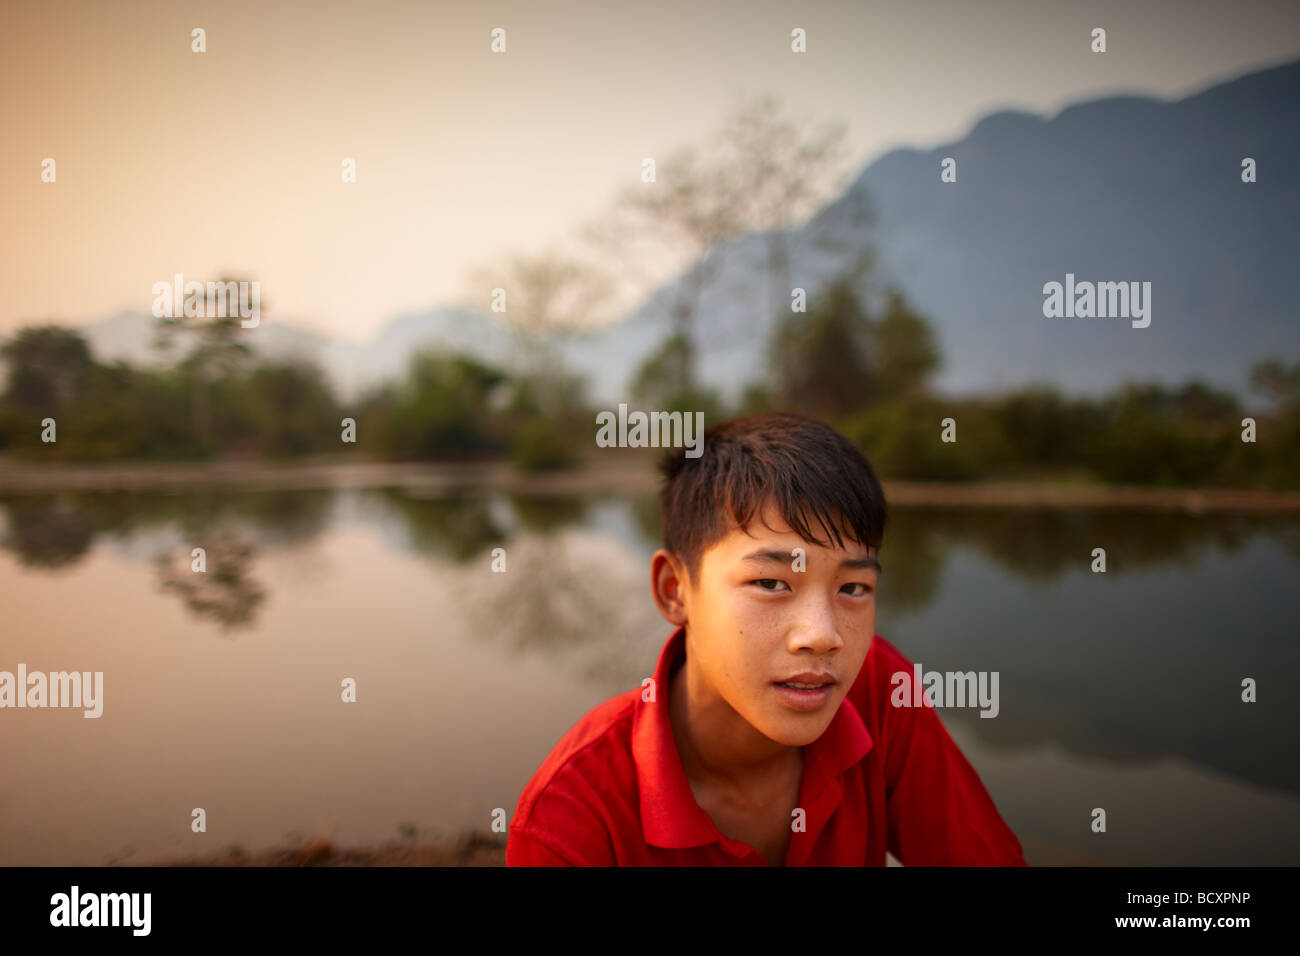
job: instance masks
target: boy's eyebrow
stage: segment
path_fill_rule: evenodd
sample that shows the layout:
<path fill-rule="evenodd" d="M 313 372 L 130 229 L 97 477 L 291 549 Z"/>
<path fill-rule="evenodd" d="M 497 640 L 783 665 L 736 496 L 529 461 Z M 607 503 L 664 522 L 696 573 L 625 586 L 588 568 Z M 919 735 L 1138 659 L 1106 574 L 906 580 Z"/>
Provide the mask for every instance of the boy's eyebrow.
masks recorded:
<path fill-rule="evenodd" d="M 744 556 L 741 560 L 768 560 L 784 564 L 791 562 L 792 556 L 790 552 L 774 549 L 758 549 Z M 864 557 L 854 558 L 847 558 L 840 562 L 839 568 L 856 568 L 881 570 L 881 565 L 875 557 L 869 555 Z"/>

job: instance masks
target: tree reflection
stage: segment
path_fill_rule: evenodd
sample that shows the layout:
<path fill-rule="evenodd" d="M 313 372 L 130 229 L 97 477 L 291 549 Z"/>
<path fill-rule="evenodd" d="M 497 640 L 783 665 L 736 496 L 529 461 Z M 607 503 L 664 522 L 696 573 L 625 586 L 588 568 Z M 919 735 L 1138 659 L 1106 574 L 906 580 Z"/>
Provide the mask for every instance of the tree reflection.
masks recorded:
<path fill-rule="evenodd" d="M 162 589 L 180 595 L 187 609 L 196 616 L 216 621 L 224 632 L 250 627 L 254 620 L 254 613 L 265 599 L 265 590 L 252 578 L 252 564 L 256 551 L 251 541 L 228 530 L 217 529 L 194 537 L 204 550 L 205 570 L 195 570 L 193 554 L 170 552 L 156 556 L 155 564 Z"/>
<path fill-rule="evenodd" d="M 1003 712 L 997 720 L 981 720 L 974 709 L 945 711 L 944 720 L 962 724 L 992 746 L 1008 749 L 1053 745 L 1080 757 L 1121 764 L 1175 757 L 1260 785 L 1300 793 L 1300 766 L 1289 756 L 1286 729 L 1300 720 L 1295 699 L 1279 691 L 1275 680 L 1300 668 L 1300 651 L 1289 637 L 1300 606 L 1287 582 L 1300 558 L 1300 515 L 1140 510 L 893 506 L 882 549 L 881 612 L 889 616 L 885 637 L 927 669 L 1000 671 Z M 649 595 L 647 555 L 659 544 L 658 501 L 653 495 L 622 498 L 463 495 L 430 499 L 388 489 L 362 498 L 382 506 L 362 521 L 395 521 L 402 531 L 397 549 L 435 558 L 453 579 L 467 639 L 492 641 L 516 667 L 535 654 L 614 693 L 640 685 L 669 631 Z M 37 573 L 74 566 L 103 538 L 149 549 L 162 591 L 178 596 L 191 616 L 217 622 L 226 633 L 251 628 L 268 595 L 253 566 L 259 555 L 274 547 L 301 548 L 334 526 L 338 492 L 285 490 L 249 492 L 69 493 L 0 497 L 0 546 Z M 1259 679 L 1261 704 L 1242 704 L 1238 682 L 1247 675 Z M 1092 549 L 1107 549 L 1107 574 L 1091 575 Z M 507 573 L 491 573 L 492 549 L 506 548 Z M 193 547 L 206 548 L 207 573 L 191 570 Z M 1211 577 L 1221 586 L 1189 588 Z"/>
<path fill-rule="evenodd" d="M 404 522 L 410 548 L 417 553 L 464 563 L 489 548 L 505 541 L 508 533 L 492 512 L 489 499 L 482 496 L 464 496 L 429 498 L 416 497 L 400 488 L 385 488 L 378 493 L 389 510 Z"/>
<path fill-rule="evenodd" d="M 145 494 L 125 492 L 71 492 L 54 495 L 21 495 L 0 499 L 4 531 L 0 538 L 0 546 L 16 555 L 20 565 L 47 570 L 75 566 L 99 540 L 126 542 L 136 535 L 160 535 L 173 541 L 169 546 L 152 545 L 154 571 L 164 591 L 179 594 L 194 616 L 218 621 L 226 632 L 250 627 L 267 591 L 252 578 L 252 562 L 259 548 L 298 546 L 319 536 L 329 524 L 333 491 L 284 489 L 262 490 L 209 489 Z M 209 571 L 200 574 L 189 569 L 193 547 L 205 547 Z"/>
<path fill-rule="evenodd" d="M 75 503 L 65 497 L 34 495 L 8 499 L 5 503 L 6 527 L 0 545 L 15 554 L 22 565 L 33 568 L 54 569 L 73 564 L 80 560 L 92 543 L 95 529 Z"/>

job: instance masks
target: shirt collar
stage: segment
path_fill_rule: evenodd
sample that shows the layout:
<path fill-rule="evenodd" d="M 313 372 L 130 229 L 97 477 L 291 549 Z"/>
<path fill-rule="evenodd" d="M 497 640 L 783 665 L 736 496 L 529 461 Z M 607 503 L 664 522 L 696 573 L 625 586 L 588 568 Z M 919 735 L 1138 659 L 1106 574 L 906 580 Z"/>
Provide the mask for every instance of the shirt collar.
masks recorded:
<path fill-rule="evenodd" d="M 653 682 L 654 701 L 646 701 L 643 694 L 637 700 L 632 733 L 632 751 L 637 770 L 643 835 L 648 844 L 666 848 L 679 848 L 705 845 L 719 840 L 722 835 L 695 799 L 682 767 L 670 721 L 667 696 L 673 672 L 685 657 L 685 627 L 679 627 L 669 638 L 660 653 Z M 846 696 L 823 735 L 805 747 L 805 783 L 812 782 L 814 794 L 820 792 L 830 779 L 840 776 L 872 750 L 873 742 L 856 708 Z"/>

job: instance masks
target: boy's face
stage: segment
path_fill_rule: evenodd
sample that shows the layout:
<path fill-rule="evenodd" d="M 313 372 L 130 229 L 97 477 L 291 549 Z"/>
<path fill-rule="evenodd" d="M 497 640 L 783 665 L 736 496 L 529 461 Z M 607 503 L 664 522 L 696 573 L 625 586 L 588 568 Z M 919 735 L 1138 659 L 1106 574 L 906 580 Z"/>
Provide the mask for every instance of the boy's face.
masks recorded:
<path fill-rule="evenodd" d="M 688 581 L 683 593 L 690 654 L 701 677 L 752 726 L 771 739 L 790 746 L 805 746 L 823 734 L 862 667 L 875 629 L 875 600 L 879 571 L 873 551 L 844 538 L 848 550 L 811 544 L 793 531 L 773 506 L 768 505 L 746 531 L 735 527 L 702 555 L 696 580 Z M 816 690 L 782 686 L 791 681 L 820 685 Z M 795 548 L 804 549 L 803 561 L 796 561 Z"/>

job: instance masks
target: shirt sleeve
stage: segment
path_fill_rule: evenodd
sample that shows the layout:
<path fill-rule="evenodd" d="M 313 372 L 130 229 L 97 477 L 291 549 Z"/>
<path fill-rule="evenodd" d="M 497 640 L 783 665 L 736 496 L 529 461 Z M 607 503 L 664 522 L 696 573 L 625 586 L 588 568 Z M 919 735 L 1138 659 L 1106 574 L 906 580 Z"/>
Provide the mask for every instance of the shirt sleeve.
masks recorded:
<path fill-rule="evenodd" d="M 950 736 L 933 705 L 915 707 L 886 707 L 885 738 L 889 743 L 886 765 L 888 840 L 890 852 L 905 865 L 990 866 L 1026 866 L 1021 845 L 999 813 L 975 771 Z"/>
<path fill-rule="evenodd" d="M 512 829 L 508 836 L 506 852 L 506 866 L 575 866 L 579 864 L 564 853 L 556 849 L 536 834 L 524 829 Z"/>
<path fill-rule="evenodd" d="M 610 832 L 599 810 L 597 795 L 586 781 L 573 774 L 553 781 L 538 798 L 522 823 L 510 826 L 507 837 L 506 866 L 612 866 L 618 864 Z"/>

